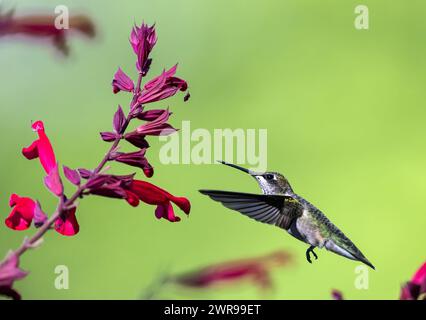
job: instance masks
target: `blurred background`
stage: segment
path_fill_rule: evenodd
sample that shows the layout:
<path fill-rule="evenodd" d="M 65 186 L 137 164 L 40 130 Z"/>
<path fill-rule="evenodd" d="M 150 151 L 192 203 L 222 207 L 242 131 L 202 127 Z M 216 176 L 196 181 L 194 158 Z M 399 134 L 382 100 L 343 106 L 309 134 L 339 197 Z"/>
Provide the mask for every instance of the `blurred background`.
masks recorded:
<path fill-rule="evenodd" d="M 32 273 L 15 285 L 26 299 L 138 299 L 163 270 L 176 273 L 223 261 L 261 255 L 282 249 L 294 255 L 294 265 L 274 270 L 275 291 L 262 296 L 250 284 L 216 290 L 179 292 L 165 288 L 158 296 L 162 298 L 221 299 L 233 298 L 312 299 L 329 299 L 331 288 L 341 289 L 348 299 L 393 299 L 398 297 L 400 287 L 425 260 L 426 188 L 425 110 L 426 50 L 426 4 L 422 1 L 362 1 L 370 10 L 370 30 L 355 30 L 354 25 L 356 1 L 273 0 L 269 1 L 129 0 L 122 2 L 94 0 L 28 1 L 1 1 L 5 7 L 16 7 L 16 14 L 39 8 L 52 13 L 57 4 L 69 5 L 70 13 L 84 13 L 92 17 L 98 32 L 96 39 L 70 38 L 70 56 L 61 56 L 49 45 L 0 37 L 1 103 L 0 112 L 1 160 L 0 211 L 3 218 L 9 214 L 8 199 L 11 192 L 38 198 L 48 213 L 55 209 L 55 200 L 42 185 L 43 172 L 38 163 L 27 161 L 20 153 L 21 148 L 30 144 L 36 136 L 30 129 L 30 120 L 43 120 L 60 162 L 71 167 L 95 167 L 108 146 L 99 139 L 98 132 L 110 130 L 112 116 L 118 104 L 128 105 L 129 95 L 112 95 L 111 80 L 118 66 L 133 76 L 135 57 L 127 40 L 134 22 L 156 23 L 159 40 L 153 52 L 153 62 L 149 78 L 179 61 L 178 75 L 188 81 L 192 98 L 185 104 L 181 95 L 157 106 L 169 106 L 174 113 L 170 123 L 179 128 L 182 120 L 191 120 L 191 128 L 268 128 L 268 168 L 286 175 L 296 192 L 310 200 L 351 238 L 377 268 L 369 273 L 369 289 L 355 289 L 355 269 L 359 264 L 323 250 L 316 250 L 320 258 L 311 265 L 305 259 L 306 246 L 279 229 L 256 223 L 211 201 L 196 191 L 201 188 L 258 192 L 257 184 L 247 176 L 220 165 L 162 165 L 158 159 L 159 142 L 153 138 L 147 156 L 157 171 L 150 181 L 177 195 L 187 196 L 193 202 L 189 219 L 176 210 L 182 221 L 174 224 L 154 218 L 154 207 L 143 205 L 133 209 L 123 201 L 93 197 L 82 200 L 77 213 L 81 229 L 77 237 L 67 238 L 51 232 L 42 247 L 23 256 L 22 267 Z M 23 237 L 34 232 L 12 232 L 2 223 L 0 227 L 0 255 L 19 245 Z M 57 290 L 54 286 L 56 265 L 67 265 L 70 271 L 69 290 Z M 130 168 L 114 164 L 114 173 L 128 173 Z"/>

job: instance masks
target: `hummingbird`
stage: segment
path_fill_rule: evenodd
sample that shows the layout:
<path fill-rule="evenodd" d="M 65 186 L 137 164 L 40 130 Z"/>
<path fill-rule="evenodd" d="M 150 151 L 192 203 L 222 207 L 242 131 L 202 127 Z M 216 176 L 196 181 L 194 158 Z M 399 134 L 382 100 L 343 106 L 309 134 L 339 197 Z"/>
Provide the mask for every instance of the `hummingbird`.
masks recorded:
<path fill-rule="evenodd" d="M 338 228 L 317 208 L 305 199 L 294 192 L 289 182 L 282 174 L 275 172 L 266 172 L 260 173 L 223 161 L 218 161 L 223 164 L 237 169 L 249 174 L 258 182 L 263 194 L 256 194 L 215 190 L 199 190 L 199 192 L 222 204 L 228 208 L 239 212 L 257 221 L 279 227 L 285 230 L 291 235 L 301 241 L 305 242 L 309 247 L 306 252 L 306 260 L 312 264 L 311 253 L 318 260 L 318 255 L 314 252 L 315 248 L 324 248 L 344 257 L 362 262 L 373 269 L 376 269 L 349 238 Z"/>

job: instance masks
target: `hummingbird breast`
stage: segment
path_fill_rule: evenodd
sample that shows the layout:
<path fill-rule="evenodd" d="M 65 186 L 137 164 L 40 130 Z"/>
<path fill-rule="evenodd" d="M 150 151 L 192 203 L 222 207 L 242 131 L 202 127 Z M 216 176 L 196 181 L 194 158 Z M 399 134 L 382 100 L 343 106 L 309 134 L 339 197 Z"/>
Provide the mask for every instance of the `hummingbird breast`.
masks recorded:
<path fill-rule="evenodd" d="M 309 209 L 305 208 L 303 212 L 302 216 L 295 220 L 293 228 L 290 228 L 289 233 L 301 240 L 313 246 L 321 248 L 324 246 L 326 239 L 321 232 L 321 228 L 318 222 L 312 215 Z"/>

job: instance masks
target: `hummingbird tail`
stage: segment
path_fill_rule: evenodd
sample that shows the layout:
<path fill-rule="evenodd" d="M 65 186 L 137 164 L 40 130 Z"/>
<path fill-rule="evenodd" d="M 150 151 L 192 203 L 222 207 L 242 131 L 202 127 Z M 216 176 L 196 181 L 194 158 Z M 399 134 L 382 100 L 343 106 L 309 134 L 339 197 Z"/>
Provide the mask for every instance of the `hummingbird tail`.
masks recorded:
<path fill-rule="evenodd" d="M 374 270 L 375 270 L 375 268 L 373 264 L 366 258 L 356 246 L 355 246 L 351 241 L 349 246 L 342 246 L 337 244 L 333 241 L 330 240 L 326 242 L 325 248 L 328 250 L 333 252 L 337 254 L 353 260 L 359 261 L 365 264 Z M 350 241 L 349 239 L 346 240 Z"/>

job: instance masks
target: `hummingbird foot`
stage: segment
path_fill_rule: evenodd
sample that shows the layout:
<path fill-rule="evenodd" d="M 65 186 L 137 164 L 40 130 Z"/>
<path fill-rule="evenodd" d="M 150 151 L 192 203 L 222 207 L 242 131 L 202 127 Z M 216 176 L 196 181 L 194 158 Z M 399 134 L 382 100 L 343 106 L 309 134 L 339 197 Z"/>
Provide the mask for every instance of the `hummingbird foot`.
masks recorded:
<path fill-rule="evenodd" d="M 312 253 L 315 258 L 316 261 L 318 258 L 317 254 L 313 251 L 315 248 L 315 246 L 311 246 L 307 249 L 306 253 L 306 257 L 308 262 L 311 263 L 312 263 L 310 256 L 310 253 Z"/>

